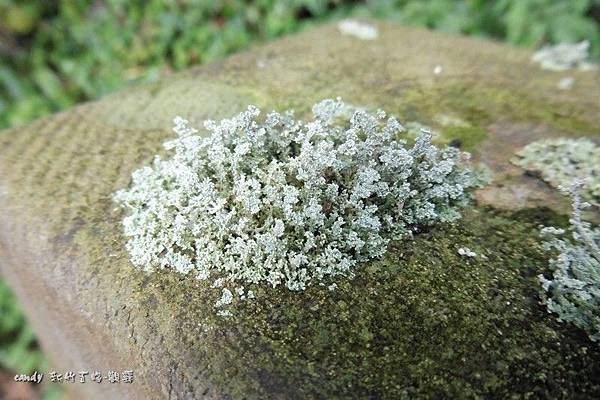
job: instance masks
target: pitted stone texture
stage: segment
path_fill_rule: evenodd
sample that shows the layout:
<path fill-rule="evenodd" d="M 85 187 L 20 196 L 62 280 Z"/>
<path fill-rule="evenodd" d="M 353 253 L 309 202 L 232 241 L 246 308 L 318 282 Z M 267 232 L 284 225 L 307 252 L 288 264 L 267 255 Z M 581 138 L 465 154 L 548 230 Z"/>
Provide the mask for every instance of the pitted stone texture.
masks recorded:
<path fill-rule="evenodd" d="M 0 268 L 19 295 L 43 345 L 57 367 L 67 370 L 135 370 L 135 384 L 73 385 L 79 398 L 98 399 L 227 398 L 226 391 L 210 382 L 215 367 L 179 336 L 182 330 L 199 329 L 196 336 L 201 343 L 203 324 L 168 302 L 168 289 L 133 268 L 128 261 L 120 226 L 122 215 L 111 201 L 112 192 L 129 184 L 131 172 L 151 161 L 153 154 L 164 154 L 161 143 L 172 136 L 172 117 L 180 114 L 195 123 L 234 115 L 250 104 L 282 110 L 292 107 L 303 115 L 317 99 L 342 96 L 348 103 L 373 109 L 382 108 L 404 121 L 415 120 L 436 127 L 436 116 L 447 115 L 487 131 L 487 139 L 473 152 L 500 173 L 500 184 L 505 177 L 503 170 L 514 147 L 505 133 L 505 126 L 543 126 L 536 136 L 545 136 L 545 130 L 571 136 L 597 135 L 597 111 L 600 107 L 600 73 L 572 71 L 578 83 L 571 91 L 555 90 L 561 74 L 543 71 L 529 61 L 531 52 L 490 42 L 372 22 L 379 28 L 380 38 L 369 42 L 341 35 L 334 25 L 302 33 L 204 67 L 192 69 L 152 84 L 129 89 L 0 134 Z M 538 190 L 518 179 L 516 185 L 526 185 L 528 190 L 504 190 L 505 195 L 481 197 L 488 204 L 510 208 L 540 203 Z M 282 389 L 271 388 L 274 382 L 286 382 L 273 371 L 260 377 L 257 384 L 278 394 L 294 392 L 292 386 Z M 532 108 L 524 110 L 518 102 L 525 97 Z M 226 346 L 230 339 L 224 336 L 221 346 Z M 442 74 L 432 72 L 441 64 Z M 513 169 L 509 175 L 518 175 L 522 172 Z"/>

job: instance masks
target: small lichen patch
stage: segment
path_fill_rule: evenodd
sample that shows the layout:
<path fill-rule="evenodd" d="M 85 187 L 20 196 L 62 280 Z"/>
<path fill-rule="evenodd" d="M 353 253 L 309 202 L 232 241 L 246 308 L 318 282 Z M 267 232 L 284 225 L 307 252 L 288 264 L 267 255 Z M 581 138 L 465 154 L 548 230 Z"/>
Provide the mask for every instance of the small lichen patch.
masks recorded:
<path fill-rule="evenodd" d="M 378 31 L 376 27 L 365 23 L 354 20 L 343 20 L 338 24 L 338 28 L 343 35 L 353 36 L 359 39 L 364 40 L 375 40 L 378 36 Z"/>
<path fill-rule="evenodd" d="M 557 84 L 557 88 L 563 90 L 568 90 L 572 89 L 575 83 L 575 78 L 571 76 L 569 76 L 562 78 Z"/>
<path fill-rule="evenodd" d="M 312 283 L 340 275 L 352 277 L 359 263 L 384 256 L 391 240 L 403 240 L 428 226 L 458 219 L 460 208 L 468 203 L 471 191 L 483 182 L 467 165 L 468 154 L 451 147 L 440 149 L 431 144 L 431 132 L 421 129 L 411 148 L 403 138 L 404 126 L 381 110 L 374 115 L 358 110 L 348 119 L 344 118 L 344 105 L 339 99 L 322 101 L 313 107 L 314 119 L 307 122 L 295 120 L 292 113 L 271 113 L 259 120 L 260 110 L 253 106 L 231 119 L 204 122 L 210 135 L 203 137 L 182 118 L 175 118 L 176 139 L 165 143 L 165 148 L 176 152 L 171 160 L 155 157 L 153 164 L 134 172 L 132 187 L 115 193 L 115 200 L 133 212 L 122 221 L 128 240 L 127 247 L 133 264 L 147 271 L 170 269 L 182 274 L 193 274 L 200 280 L 213 280 L 212 287 L 221 289 L 222 295 L 214 306 L 221 310 L 233 301 L 237 287 L 264 284 L 274 287 L 281 285 L 292 291 L 304 290 Z"/>
<path fill-rule="evenodd" d="M 554 71 L 561 71 L 576 67 L 583 70 L 594 69 L 595 65 L 587 61 L 589 56 L 588 52 L 590 44 L 588 40 L 577 43 L 561 43 L 554 46 L 545 46 L 539 50 L 532 56 L 532 60 L 540 64 L 541 68 Z"/>
<path fill-rule="evenodd" d="M 218 308 L 231 304 L 232 300 L 233 300 L 233 296 L 232 292 L 228 289 L 227 288 L 223 288 L 221 298 L 215 303 L 215 307 Z"/>
<path fill-rule="evenodd" d="M 465 257 L 472 258 L 478 255 L 467 247 L 462 247 L 458 249 L 457 253 L 462 256 Z"/>
<path fill-rule="evenodd" d="M 544 181 L 557 188 L 561 186 L 570 187 L 576 179 L 588 178 L 588 183 L 581 191 L 581 195 L 587 200 L 597 205 L 600 204 L 600 146 L 588 139 L 583 138 L 577 139 L 572 139 L 558 138 L 560 139 L 542 140 L 531 143 L 516 153 L 518 157 L 512 160 L 515 164 L 522 167 L 531 172 L 539 174 Z"/>

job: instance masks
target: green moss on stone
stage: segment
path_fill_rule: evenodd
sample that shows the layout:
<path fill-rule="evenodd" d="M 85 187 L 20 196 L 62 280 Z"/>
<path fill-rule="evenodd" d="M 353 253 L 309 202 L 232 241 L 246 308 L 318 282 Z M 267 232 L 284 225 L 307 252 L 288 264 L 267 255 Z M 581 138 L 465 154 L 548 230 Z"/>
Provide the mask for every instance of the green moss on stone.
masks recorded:
<path fill-rule="evenodd" d="M 542 124 L 572 134 L 599 134 L 589 117 L 566 103 L 549 103 L 547 98 L 543 98 L 509 85 L 478 84 L 470 82 L 455 82 L 451 81 L 428 88 L 419 88 L 403 92 L 395 101 L 400 120 L 414 120 L 437 127 L 448 141 L 458 137 L 472 148 L 486 138 L 486 129 L 492 124 L 498 121 L 524 122 Z M 434 122 L 435 116 L 444 113 L 452 114 L 467 122 L 468 126 L 441 127 Z"/>
<path fill-rule="evenodd" d="M 477 145 L 487 138 L 487 134 L 486 130 L 480 127 L 462 126 L 451 126 L 443 128 L 444 138 L 451 143 L 456 143 L 463 149 L 467 151 L 471 151 L 475 150 Z"/>
<path fill-rule="evenodd" d="M 164 272 L 151 278 L 152 296 L 161 299 L 160 306 L 183 313 L 174 319 L 188 322 L 180 328 L 184 339 L 178 346 L 192 346 L 208 368 L 210 381 L 234 398 L 403 398 L 524 398 L 587 397 L 600 395 L 600 350 L 578 329 L 558 323 L 539 302 L 539 286 L 536 276 L 546 270 L 547 256 L 539 247 L 538 224 L 565 225 L 565 219 L 547 210 L 528 211 L 514 214 L 478 209 L 468 213 L 460 224 L 419 234 L 414 241 L 394 244 L 386 259 L 364 265 L 355 279 L 339 282 L 336 290 L 315 286 L 300 294 L 285 289 L 256 287 L 257 300 L 239 303 L 231 319 L 216 317 L 211 307 L 221 293 L 210 289 L 205 284 Z M 474 259 L 458 256 L 457 249 L 466 245 L 478 254 Z M 159 331 L 174 329 L 168 310 Z"/>

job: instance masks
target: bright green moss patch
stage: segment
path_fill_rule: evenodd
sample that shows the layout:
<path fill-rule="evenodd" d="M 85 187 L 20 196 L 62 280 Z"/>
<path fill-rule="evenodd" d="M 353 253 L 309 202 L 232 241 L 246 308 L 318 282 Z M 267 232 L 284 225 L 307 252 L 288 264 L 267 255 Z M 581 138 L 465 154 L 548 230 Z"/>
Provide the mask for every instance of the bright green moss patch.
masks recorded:
<path fill-rule="evenodd" d="M 487 135 L 486 131 L 480 127 L 460 126 L 452 126 L 443 128 L 444 138 L 451 143 L 456 145 L 465 150 L 470 151 L 474 150 L 479 143 L 486 139 Z"/>
<path fill-rule="evenodd" d="M 475 145 L 485 138 L 484 131 L 489 125 L 499 121 L 524 121 L 543 124 L 553 128 L 571 133 L 592 134 L 597 131 L 592 122 L 593 116 L 587 111 L 581 110 L 565 103 L 551 103 L 546 97 L 527 92 L 508 83 L 502 86 L 497 85 L 468 82 L 459 83 L 455 82 L 442 83 L 432 88 L 426 90 L 421 88 L 406 91 L 397 100 L 398 115 L 403 118 L 413 119 L 425 122 L 432 121 L 436 115 L 446 113 L 455 114 L 468 123 L 472 127 L 439 127 L 443 134 L 449 131 L 447 138 L 451 138 L 461 132 L 461 137 L 472 136 L 470 145 Z M 414 108 L 414 104 L 419 104 L 418 108 Z"/>
<path fill-rule="evenodd" d="M 208 368 L 208 379 L 235 398 L 281 397 L 286 398 L 422 398 L 456 398 L 591 397 L 600 395 L 600 350 L 578 329 L 558 323 L 539 302 L 539 286 L 536 276 L 546 270 L 547 257 L 539 246 L 538 224 L 565 225 L 566 219 L 544 209 L 513 214 L 474 210 L 458 225 L 422 233 L 413 242 L 401 243 L 392 248 L 387 259 L 365 265 L 355 279 L 339 282 L 336 291 L 314 285 L 298 295 L 283 289 L 256 288 L 257 300 L 236 304 L 233 318 L 224 320 L 214 316 L 212 305 L 220 293 L 197 282 L 166 273 L 152 277 L 151 295 L 163 299 L 156 308 L 169 315 L 170 310 L 183 310 L 183 341 L 178 347 L 192 346 L 197 352 L 198 360 Z M 457 248 L 467 246 L 478 254 L 474 259 L 458 256 Z M 158 331 L 172 329 L 172 317 L 166 317 Z"/>

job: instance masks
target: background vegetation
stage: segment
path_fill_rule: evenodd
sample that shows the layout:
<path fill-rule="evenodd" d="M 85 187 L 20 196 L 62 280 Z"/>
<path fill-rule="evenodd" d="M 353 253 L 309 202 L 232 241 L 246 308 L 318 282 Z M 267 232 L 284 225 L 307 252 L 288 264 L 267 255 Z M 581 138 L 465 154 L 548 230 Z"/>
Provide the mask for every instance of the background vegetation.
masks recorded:
<path fill-rule="evenodd" d="M 207 62 L 259 42 L 275 38 L 323 21 L 350 15 L 379 17 L 406 24 L 499 39 L 521 46 L 538 46 L 544 43 L 571 42 L 590 39 L 595 57 L 600 56 L 600 0 L 407 0 L 354 1 L 350 0 L 260 0 L 254 1 L 232 0 L 66 0 L 60 1 L 38 0 L 0 0 L 0 127 L 16 125 L 85 100 L 92 99 L 136 81 L 152 80 L 172 71 Z"/>
<path fill-rule="evenodd" d="M 328 20 L 351 16 L 373 17 L 450 32 L 456 32 L 502 40 L 521 46 L 535 47 L 550 43 L 591 40 L 593 58 L 600 58 L 600 0 L 383 0 L 375 1 L 329 0 L 260 0 L 254 1 L 232 0 L 54 0 L 0 0 L 0 128 L 14 126 L 140 81 L 152 81 L 163 75 L 197 64 L 202 64 L 248 47 Z M 44 359 L 38 349 L 33 335 L 8 288 L 0 280 L 0 367 L 25 373 L 45 368 Z"/>

